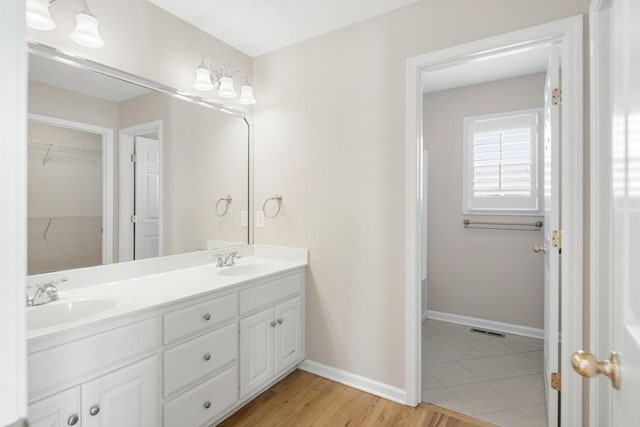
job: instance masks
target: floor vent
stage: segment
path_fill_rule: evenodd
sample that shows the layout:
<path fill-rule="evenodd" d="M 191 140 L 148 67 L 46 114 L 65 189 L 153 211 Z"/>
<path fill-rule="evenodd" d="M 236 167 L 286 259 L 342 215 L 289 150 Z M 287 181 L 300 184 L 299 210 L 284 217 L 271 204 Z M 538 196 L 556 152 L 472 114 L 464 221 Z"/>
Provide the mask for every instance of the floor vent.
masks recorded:
<path fill-rule="evenodd" d="M 473 332 L 496 337 L 505 338 L 505 334 L 497 332 L 482 329 L 476 328 L 471 328 L 470 331 Z"/>

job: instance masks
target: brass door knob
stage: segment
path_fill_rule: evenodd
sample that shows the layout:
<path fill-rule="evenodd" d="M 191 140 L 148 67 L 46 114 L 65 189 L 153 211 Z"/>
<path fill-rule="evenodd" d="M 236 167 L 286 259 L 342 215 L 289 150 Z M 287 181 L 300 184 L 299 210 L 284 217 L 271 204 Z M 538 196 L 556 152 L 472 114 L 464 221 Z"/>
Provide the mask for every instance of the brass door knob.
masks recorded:
<path fill-rule="evenodd" d="M 546 245 L 539 245 L 535 244 L 533 247 L 533 252 L 538 253 L 546 253 L 547 247 L 546 249 Z"/>
<path fill-rule="evenodd" d="M 610 357 L 610 360 L 598 360 L 593 354 L 581 351 L 574 353 L 571 360 L 573 369 L 579 374 L 586 378 L 591 378 L 596 376 L 602 374 L 610 378 L 612 385 L 615 389 L 620 389 L 620 358 L 618 354 L 613 351 Z"/>

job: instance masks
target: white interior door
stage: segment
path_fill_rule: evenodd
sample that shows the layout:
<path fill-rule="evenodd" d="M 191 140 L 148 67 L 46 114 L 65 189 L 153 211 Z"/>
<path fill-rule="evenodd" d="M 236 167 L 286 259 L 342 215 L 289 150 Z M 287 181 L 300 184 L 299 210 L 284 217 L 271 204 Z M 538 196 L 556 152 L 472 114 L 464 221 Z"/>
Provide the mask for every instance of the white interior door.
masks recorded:
<path fill-rule="evenodd" d="M 613 84 L 612 109 L 612 163 L 611 190 L 613 206 L 612 217 L 612 308 L 611 312 L 613 351 L 620 353 L 621 371 L 621 389 L 613 391 L 613 401 L 612 426 L 638 426 L 638 403 L 640 399 L 640 78 L 640 3 L 636 0 L 618 0 L 613 2 L 612 75 Z M 606 358 L 607 354 L 598 356 Z"/>
<path fill-rule="evenodd" d="M 550 48 L 545 87 L 544 128 L 544 243 L 546 250 L 544 256 L 544 285 L 545 289 L 544 322 L 544 378 L 548 423 L 548 427 L 554 427 L 558 425 L 558 392 L 552 389 L 550 384 L 551 374 L 559 371 L 559 306 L 560 284 L 560 250 L 553 245 L 553 234 L 555 230 L 560 230 L 560 143 L 560 105 L 554 102 L 553 90 L 560 87 L 560 58 L 558 48 Z"/>
<path fill-rule="evenodd" d="M 134 227 L 134 259 L 145 259 L 159 256 L 159 207 L 160 185 L 159 175 L 160 161 L 159 145 L 158 140 L 139 136 L 135 136 L 135 153 L 137 157 L 135 164 L 135 181 L 134 204 L 136 221 Z"/>

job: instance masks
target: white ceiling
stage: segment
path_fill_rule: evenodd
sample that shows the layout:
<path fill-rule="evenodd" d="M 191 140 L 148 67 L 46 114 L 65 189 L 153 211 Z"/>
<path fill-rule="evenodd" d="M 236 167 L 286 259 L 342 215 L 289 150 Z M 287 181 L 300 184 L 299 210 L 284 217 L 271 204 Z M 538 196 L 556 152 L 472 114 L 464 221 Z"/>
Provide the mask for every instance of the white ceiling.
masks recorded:
<path fill-rule="evenodd" d="M 149 89 L 97 73 L 81 69 L 77 67 L 30 54 L 29 59 L 29 79 L 42 83 L 111 101 L 120 102 L 151 92 Z"/>
<path fill-rule="evenodd" d="M 548 46 L 540 46 L 501 54 L 494 57 L 477 59 L 454 66 L 432 71 L 423 71 L 423 93 L 430 93 L 460 87 L 520 76 L 544 72 L 546 71 L 549 48 Z"/>
<path fill-rule="evenodd" d="M 149 1 L 250 56 L 254 57 L 337 29 L 415 3 L 420 0 L 238 0 L 149 0 Z"/>

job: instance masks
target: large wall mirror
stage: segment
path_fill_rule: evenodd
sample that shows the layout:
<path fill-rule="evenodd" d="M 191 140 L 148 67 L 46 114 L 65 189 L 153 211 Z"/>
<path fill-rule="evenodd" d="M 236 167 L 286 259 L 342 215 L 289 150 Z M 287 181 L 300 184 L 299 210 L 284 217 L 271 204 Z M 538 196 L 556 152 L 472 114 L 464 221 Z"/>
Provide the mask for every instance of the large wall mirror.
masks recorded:
<path fill-rule="evenodd" d="M 237 112 L 217 108 L 214 104 L 198 98 L 182 95 L 167 88 L 130 75 L 66 56 L 40 45 L 31 45 L 29 50 L 28 149 L 28 271 L 30 275 L 183 253 L 249 243 L 249 127 L 247 121 Z"/>

